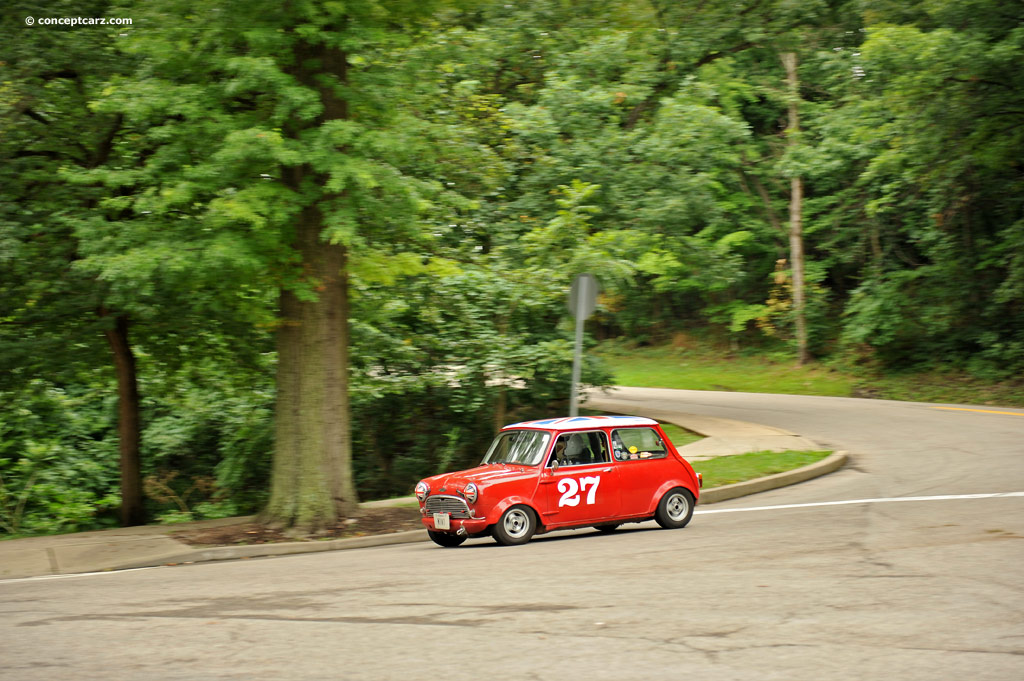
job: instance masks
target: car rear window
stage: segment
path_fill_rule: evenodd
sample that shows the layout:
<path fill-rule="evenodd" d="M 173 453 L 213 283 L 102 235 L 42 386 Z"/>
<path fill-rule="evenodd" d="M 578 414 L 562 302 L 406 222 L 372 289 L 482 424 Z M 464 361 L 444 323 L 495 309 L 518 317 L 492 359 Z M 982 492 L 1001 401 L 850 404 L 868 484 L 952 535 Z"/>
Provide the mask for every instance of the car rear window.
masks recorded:
<path fill-rule="evenodd" d="M 617 460 L 646 459 L 663 458 L 667 457 L 667 449 L 662 439 L 654 429 L 639 427 L 615 429 L 612 433 L 612 446 L 614 455 Z"/>

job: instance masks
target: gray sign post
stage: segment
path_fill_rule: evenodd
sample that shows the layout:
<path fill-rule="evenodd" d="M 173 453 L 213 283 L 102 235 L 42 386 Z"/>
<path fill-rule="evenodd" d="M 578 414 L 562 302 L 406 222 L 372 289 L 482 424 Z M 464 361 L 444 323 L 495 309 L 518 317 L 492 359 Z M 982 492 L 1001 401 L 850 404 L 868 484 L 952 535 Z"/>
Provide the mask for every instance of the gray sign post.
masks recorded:
<path fill-rule="evenodd" d="M 596 308 L 598 285 L 597 279 L 590 273 L 577 275 L 572 284 L 569 297 L 569 311 L 576 319 L 575 330 L 575 346 L 570 398 L 570 407 L 569 416 L 578 416 L 578 388 L 581 376 L 582 344 L 584 321 L 592 315 Z"/>

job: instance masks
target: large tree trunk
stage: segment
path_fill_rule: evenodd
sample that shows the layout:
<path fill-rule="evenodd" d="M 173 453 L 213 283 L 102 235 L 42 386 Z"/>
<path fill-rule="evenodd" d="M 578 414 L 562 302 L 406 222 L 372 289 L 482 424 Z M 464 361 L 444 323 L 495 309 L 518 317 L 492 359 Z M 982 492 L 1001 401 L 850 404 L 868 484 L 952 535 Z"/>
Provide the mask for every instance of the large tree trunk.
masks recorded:
<path fill-rule="evenodd" d="M 120 519 L 123 526 L 141 525 L 145 522 L 142 490 L 140 445 L 141 439 L 140 416 L 140 405 L 135 358 L 129 342 L 129 323 L 126 316 L 120 315 L 114 318 L 114 325 L 104 331 L 113 355 L 118 387 L 118 436 L 119 440 L 121 503 Z M 105 308 L 100 310 L 100 317 L 110 317 L 109 313 Z"/>
<path fill-rule="evenodd" d="M 802 177 L 795 175 L 791 178 L 789 239 L 790 245 L 790 257 L 792 269 L 793 307 L 797 345 L 797 364 L 803 366 L 809 359 L 805 312 L 804 251 L 802 228 L 802 210 L 803 190 Z M 781 59 L 786 71 L 786 78 L 789 91 L 788 104 L 788 145 L 792 148 L 798 144 L 800 127 L 799 116 L 799 83 L 797 69 L 797 55 L 793 53 L 782 53 Z"/>
<path fill-rule="evenodd" d="M 306 531 L 317 531 L 356 511 L 358 502 L 351 470 L 351 441 L 349 425 L 348 380 L 348 300 L 345 247 L 320 241 L 322 220 L 316 208 L 308 208 L 300 219 L 296 245 L 316 293 L 316 300 L 301 300 L 293 291 L 285 290 L 280 294 L 281 325 L 277 337 L 278 357 L 275 427 L 275 451 L 270 501 L 265 516 L 266 521 Z"/>
<path fill-rule="evenodd" d="M 311 286 L 315 299 L 302 299 L 286 287 L 280 295 L 281 326 L 277 336 L 278 358 L 275 427 L 275 452 L 269 503 L 263 520 L 309 533 L 353 514 L 358 507 L 351 462 L 350 413 L 348 395 L 348 299 L 347 254 L 345 245 L 323 241 L 324 215 L 317 203 L 304 209 L 296 221 L 294 247 L 301 260 L 303 282 Z M 347 82 L 346 56 L 340 49 L 301 43 L 296 49 L 295 77 L 307 86 L 318 89 L 324 109 L 316 123 L 348 118 L 347 104 L 332 87 L 317 81 L 318 72 L 333 73 L 341 83 Z M 309 179 L 322 187 L 326 180 L 306 166 L 288 169 L 284 181 L 299 193 Z M 325 194 L 321 200 L 325 204 L 345 197 Z"/>

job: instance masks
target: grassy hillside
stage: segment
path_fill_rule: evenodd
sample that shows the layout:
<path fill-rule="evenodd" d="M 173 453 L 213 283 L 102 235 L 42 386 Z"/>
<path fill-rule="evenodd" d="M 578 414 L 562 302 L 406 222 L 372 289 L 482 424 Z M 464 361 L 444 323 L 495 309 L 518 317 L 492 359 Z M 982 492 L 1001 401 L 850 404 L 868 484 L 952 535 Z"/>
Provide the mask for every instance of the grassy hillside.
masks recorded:
<path fill-rule="evenodd" d="M 961 371 L 889 374 L 885 375 L 863 370 L 853 370 L 816 363 L 799 368 L 785 352 L 734 353 L 690 342 L 684 344 L 638 347 L 607 341 L 595 350 L 611 367 L 617 385 L 686 389 L 879 398 L 913 401 L 1013 406 L 1024 407 L 1024 378 L 999 382 L 986 381 Z"/>

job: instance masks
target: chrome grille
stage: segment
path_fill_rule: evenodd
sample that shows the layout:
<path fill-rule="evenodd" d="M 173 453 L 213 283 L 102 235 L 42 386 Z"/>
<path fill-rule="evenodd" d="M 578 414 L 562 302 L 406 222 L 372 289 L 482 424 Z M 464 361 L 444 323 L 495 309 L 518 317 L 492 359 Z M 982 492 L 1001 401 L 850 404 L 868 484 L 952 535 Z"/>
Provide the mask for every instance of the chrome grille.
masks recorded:
<path fill-rule="evenodd" d="M 470 518 L 468 506 L 465 500 L 458 497 L 446 495 L 434 495 L 426 497 L 425 504 L 425 508 L 428 513 L 449 513 L 454 518 Z"/>

